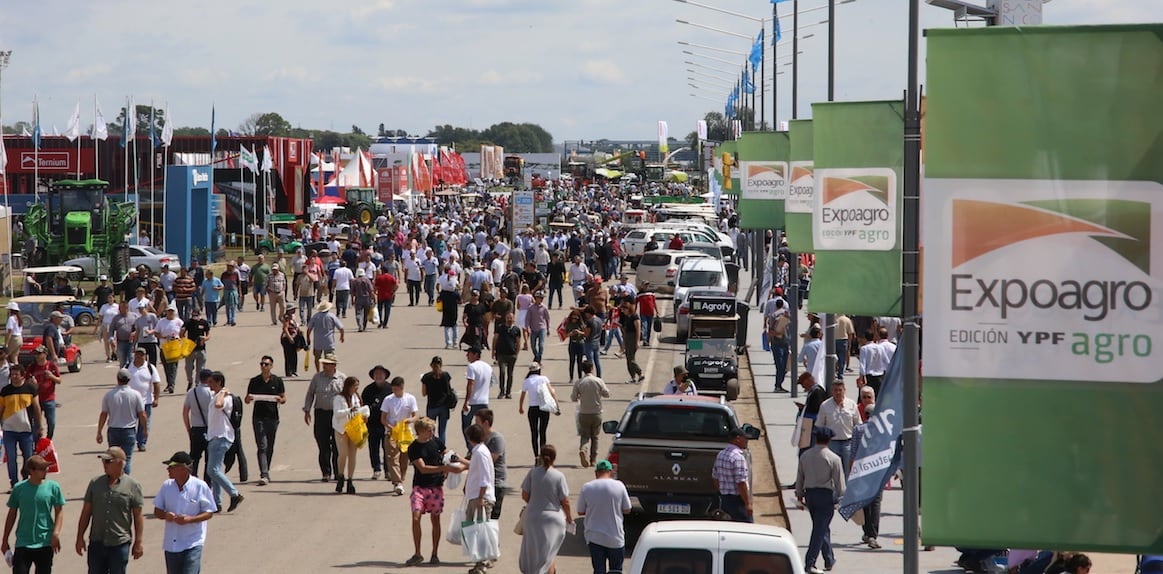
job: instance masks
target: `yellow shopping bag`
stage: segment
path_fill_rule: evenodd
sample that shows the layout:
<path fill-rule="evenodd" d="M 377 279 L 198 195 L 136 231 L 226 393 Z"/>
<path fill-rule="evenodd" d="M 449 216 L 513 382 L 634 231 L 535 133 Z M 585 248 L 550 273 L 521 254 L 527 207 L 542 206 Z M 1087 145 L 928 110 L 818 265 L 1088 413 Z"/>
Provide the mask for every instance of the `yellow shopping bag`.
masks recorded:
<path fill-rule="evenodd" d="M 179 361 L 187 357 L 192 353 L 196 346 L 195 342 L 186 338 L 177 338 L 163 341 L 161 344 L 162 353 L 165 361 L 171 363 Z"/>
<path fill-rule="evenodd" d="M 411 426 L 407 421 L 401 421 L 392 427 L 392 439 L 399 447 L 401 451 L 406 451 L 410 445 L 414 442 L 415 436 Z"/>
<path fill-rule="evenodd" d="M 345 426 L 345 433 L 349 440 L 356 444 L 357 448 L 361 448 L 366 445 L 369 433 L 365 418 L 360 414 L 356 413 L 352 417 Z"/>
<path fill-rule="evenodd" d="M 435 303 L 435 308 L 436 312 L 442 313 L 443 311 L 443 301 L 439 299 L 437 299 Z"/>
<path fill-rule="evenodd" d="M 310 365 L 311 351 L 306 349 L 305 354 L 304 362 L 303 366 L 304 370 L 305 370 L 309 369 Z"/>

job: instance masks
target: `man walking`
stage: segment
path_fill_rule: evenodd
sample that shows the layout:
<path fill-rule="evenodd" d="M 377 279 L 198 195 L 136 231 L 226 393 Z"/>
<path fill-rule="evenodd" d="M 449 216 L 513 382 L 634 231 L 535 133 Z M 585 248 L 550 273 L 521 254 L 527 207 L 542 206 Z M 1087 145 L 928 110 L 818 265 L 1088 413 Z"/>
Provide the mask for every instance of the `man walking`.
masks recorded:
<path fill-rule="evenodd" d="M 167 574 L 198 574 L 201 569 L 201 558 L 207 530 L 207 523 L 218 509 L 210 487 L 202 480 L 191 474 L 192 457 L 187 452 L 177 452 L 164 462 L 169 478 L 163 483 L 154 499 L 154 517 L 165 522 L 163 547 Z"/>
<path fill-rule="evenodd" d="M 620 327 L 622 331 L 627 369 L 630 377 L 630 383 L 637 383 L 645 379 L 644 372 L 635 359 L 641 335 L 639 331 L 641 327 L 639 317 L 635 312 L 635 304 L 632 298 L 622 301 L 620 312 L 621 316 Z"/>
<path fill-rule="evenodd" d="M 804 563 L 807 572 L 811 574 L 823 574 L 815 565 L 817 557 L 823 552 L 825 570 L 832 570 L 836 561 L 830 540 L 830 524 L 834 515 L 834 505 L 844 496 L 845 480 L 840 458 L 827 447 L 834 433 L 828 427 L 816 427 L 813 431 L 816 444 L 800 456 L 795 489 L 797 499 L 809 512 L 812 522 L 812 529 Z"/>
<path fill-rule="evenodd" d="M 495 501 L 490 516 L 490 520 L 500 520 L 507 478 L 507 465 L 505 456 L 506 448 L 504 436 L 493 429 L 494 415 L 492 410 L 487 408 L 478 411 L 474 417 L 474 424 L 480 425 L 485 430 L 484 444 L 488 449 L 492 462 L 494 473 L 494 489 Z"/>
<path fill-rule="evenodd" d="M 267 280 L 271 272 L 270 266 L 265 263 L 265 256 L 259 253 L 255 266 L 251 267 L 249 275 L 256 310 L 260 311 L 264 310 L 264 299 L 267 289 Z"/>
<path fill-rule="evenodd" d="M 265 284 L 260 288 L 256 283 L 255 290 L 256 297 L 259 297 L 259 290 L 261 289 L 269 301 L 272 325 L 277 325 L 279 320 L 284 316 L 286 309 L 286 301 L 287 279 L 279 264 L 275 263 L 271 267 L 271 271 L 265 279 Z M 260 310 L 263 305 L 260 301 Z"/>
<path fill-rule="evenodd" d="M 318 462 L 322 476 L 322 482 L 329 482 L 338 468 L 338 452 L 335 442 L 335 433 L 332 426 L 333 408 L 333 399 L 341 391 L 345 375 L 337 370 L 337 358 L 332 354 L 321 356 L 322 371 L 315 374 L 308 385 L 303 410 L 305 424 L 312 425 L 312 413 L 315 417 L 313 432 L 318 451 Z"/>
<path fill-rule="evenodd" d="M 183 420 L 189 437 L 190 447 L 189 453 L 192 459 L 192 472 L 197 476 L 198 466 L 206 451 L 208 444 L 207 437 L 207 414 L 213 400 L 213 395 L 208 385 L 208 380 L 212 372 L 208 369 L 202 369 L 199 373 L 198 378 L 199 382 L 195 387 L 187 391 L 183 405 Z M 208 471 L 203 475 L 208 477 Z M 205 471 L 209 467 L 204 467 Z"/>
<path fill-rule="evenodd" d="M 141 395 L 144 403 L 146 415 L 146 424 L 138 427 L 136 436 L 137 448 L 138 452 L 145 452 L 148 439 L 148 431 L 153 409 L 158 405 L 158 400 L 161 390 L 161 381 L 160 376 L 155 366 L 147 357 L 147 349 L 143 347 L 137 347 L 134 352 L 133 360 L 127 368 L 130 374 L 130 387 Z"/>
<path fill-rule="evenodd" d="M 185 370 L 187 382 L 187 390 L 193 388 L 195 372 L 201 372 L 205 367 L 207 360 L 206 344 L 210 338 L 210 322 L 202 318 L 200 309 L 195 308 L 190 311 L 190 319 L 184 325 L 182 331 L 182 337 L 189 339 L 196 344 L 191 354 L 185 358 Z"/>
<path fill-rule="evenodd" d="M 533 302 L 528 309 L 526 315 L 526 324 L 522 326 L 528 331 L 530 348 L 533 354 L 533 362 L 542 362 L 545 348 L 545 344 L 550 320 L 549 310 L 544 303 L 545 293 L 539 289 L 533 293 Z"/>
<path fill-rule="evenodd" d="M 391 371 L 382 365 L 376 365 L 368 372 L 372 382 L 366 385 L 360 394 L 361 404 L 367 406 L 373 415 L 368 417 L 367 421 L 368 431 L 368 449 L 370 461 L 373 471 L 372 480 L 378 480 L 383 476 L 384 466 L 384 458 L 387 452 L 390 429 L 385 428 L 382 417 L 373 413 L 381 413 L 384 399 L 393 394 L 393 390 L 388 381 L 391 375 Z M 404 466 L 408 464 L 405 451 L 402 457 Z"/>
<path fill-rule="evenodd" d="M 144 401 L 140 393 L 130 387 L 131 373 L 127 368 L 121 368 L 117 374 L 117 386 L 104 395 L 99 416 L 96 440 L 98 444 L 103 443 L 105 426 L 108 422 L 108 443 L 110 447 L 119 447 L 124 453 L 124 472 L 128 475 L 131 471 L 131 461 L 139 426 L 144 429 L 143 436 L 148 438 L 148 421 Z"/>
<path fill-rule="evenodd" d="M 260 477 L 257 486 L 266 486 L 270 480 L 270 465 L 273 455 L 279 421 L 279 405 L 286 403 L 285 386 L 283 380 L 272 372 L 273 358 L 267 354 L 260 358 L 260 374 L 249 380 L 245 401 L 247 405 L 257 401 L 252 412 L 252 421 L 257 448 Z"/>
<path fill-rule="evenodd" d="M 466 368 L 466 388 L 464 402 L 462 408 L 462 431 L 470 426 L 476 412 L 489 406 L 489 390 L 493 374 L 493 367 L 481 360 L 481 348 L 474 346 L 465 351 L 468 364 Z"/>
<path fill-rule="evenodd" d="M 583 468 L 588 467 L 591 461 L 597 460 L 598 438 L 601 431 L 603 398 L 610 398 L 610 393 L 604 381 L 599 377 L 593 375 L 593 363 L 583 358 L 580 367 L 584 376 L 574 384 L 571 394 L 571 401 L 577 402 L 579 445 L 579 458 Z M 588 456 L 586 449 L 588 444 L 589 449 Z"/>
<path fill-rule="evenodd" d="M 631 504 L 627 489 L 621 481 L 613 478 L 613 465 L 607 460 L 601 460 L 595 464 L 595 479 L 583 485 L 578 498 L 577 515 L 585 517 L 585 537 L 590 554 L 594 574 L 605 574 L 609 571 L 621 571 L 625 552 L 624 515 L 631 513 Z"/>
<path fill-rule="evenodd" d="M 753 523 L 753 502 L 749 482 L 749 466 L 744 451 L 747 447 L 748 439 L 741 429 L 733 428 L 728 432 L 729 444 L 719 452 L 715 460 L 712 472 L 712 478 L 719 493 L 721 510 L 728 514 L 733 521 Z"/>
<path fill-rule="evenodd" d="M 404 491 L 402 484 L 407 472 L 407 449 L 402 449 L 394 430 L 399 425 L 413 425 L 418 417 L 418 404 L 414 395 L 404 391 L 405 381 L 403 377 L 397 376 L 390 381 L 391 394 L 384 398 L 381 404 L 379 418 L 388 436 L 385 442 L 386 451 L 385 460 L 388 479 L 393 483 L 393 490 L 396 495 L 402 495 Z"/>
<path fill-rule="evenodd" d="M 832 430 L 834 434 L 829 443 L 829 449 L 840 457 L 844 475 L 850 467 L 853 444 L 850 442 L 853 435 L 853 429 L 862 422 L 856 402 L 851 399 L 845 397 L 845 383 L 841 380 L 833 380 L 831 387 L 831 400 L 827 400 L 822 403 L 815 423 L 816 427 L 826 427 Z"/>
<path fill-rule="evenodd" d="M 127 454 L 121 447 L 112 447 L 97 457 L 102 460 L 104 473 L 91 480 L 85 491 L 75 544 L 76 553 L 81 557 L 88 551 L 88 574 L 125 574 L 130 555 L 136 560 L 144 555 L 143 537 L 144 533 L 143 498 L 141 485 L 126 473 Z M 87 530 L 90 534 L 88 543 L 84 538 Z"/>
<path fill-rule="evenodd" d="M 208 461 L 209 473 L 212 483 L 215 508 L 221 508 L 221 490 L 226 490 L 231 499 L 227 512 L 233 512 L 244 499 L 224 472 L 225 457 L 235 438 L 235 432 L 230 420 L 234 404 L 226 385 L 225 376 L 218 370 L 210 375 L 208 381 L 213 400 L 208 416 L 207 437 L 209 441 L 208 450 Z"/>
<path fill-rule="evenodd" d="M 515 314 L 511 311 L 507 311 L 500 319 L 504 322 L 496 324 L 492 344 L 492 356 L 499 368 L 498 380 L 500 389 L 497 398 L 511 398 L 511 391 L 513 383 L 514 373 L 523 338 L 523 332 L 516 324 Z"/>
<path fill-rule="evenodd" d="M 398 282 L 395 276 L 390 273 L 382 272 L 377 275 L 374 283 L 379 317 L 379 321 L 378 328 L 382 329 L 387 328 L 396 291 L 398 290 Z"/>
<path fill-rule="evenodd" d="M 789 391 L 783 386 L 787 374 L 790 351 L 790 344 L 787 333 L 790 322 L 790 316 L 782 297 L 773 298 L 774 303 L 771 312 L 765 314 L 766 331 L 776 369 L 774 389 L 775 393 L 785 393 Z"/>
<path fill-rule="evenodd" d="M 13 487 L 7 503 L 9 509 L 4 527 L 3 542 L 0 549 L 5 555 L 12 551 L 11 565 L 14 574 L 28 574 L 35 564 L 37 574 L 51 574 L 54 556 L 61 548 L 60 535 L 63 507 L 66 501 L 60 486 L 57 482 L 47 479 L 49 464 L 42 456 L 34 455 L 27 460 L 28 479 L 18 483 Z M 16 529 L 16 541 L 14 552 L 9 542 L 14 525 Z"/>
<path fill-rule="evenodd" d="M 356 316 L 357 327 L 359 332 L 363 332 L 367 330 L 367 325 L 375 298 L 374 291 L 374 286 L 371 281 L 367 276 L 365 269 L 361 267 L 355 271 L 355 277 L 351 282 L 351 288 L 350 290 Z"/>
<path fill-rule="evenodd" d="M 313 315 L 306 325 L 306 344 L 311 347 L 314 339 L 313 351 L 316 373 L 320 371 L 322 362 L 320 358 L 326 354 L 334 355 L 336 345 L 335 340 L 335 334 L 338 330 L 340 343 L 345 342 L 345 333 L 343 325 L 337 316 L 331 312 L 332 304 L 325 301 L 315 306 Z"/>

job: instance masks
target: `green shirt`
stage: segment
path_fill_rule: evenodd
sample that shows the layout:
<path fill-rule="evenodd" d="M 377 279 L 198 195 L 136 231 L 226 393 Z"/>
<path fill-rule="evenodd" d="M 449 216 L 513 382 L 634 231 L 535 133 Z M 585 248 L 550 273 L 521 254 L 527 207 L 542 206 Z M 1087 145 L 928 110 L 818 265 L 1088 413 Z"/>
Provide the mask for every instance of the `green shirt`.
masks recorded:
<path fill-rule="evenodd" d="M 84 502 L 92 505 L 90 539 L 101 543 L 106 546 L 117 546 L 131 542 L 133 538 L 133 509 L 143 507 L 143 494 L 140 484 L 128 475 L 123 475 L 115 485 L 110 486 L 108 476 L 103 474 L 91 480 L 86 490 Z"/>
<path fill-rule="evenodd" d="M 271 268 L 268 264 L 265 263 L 261 264 L 257 264 L 251 268 L 250 275 L 250 280 L 253 285 L 257 286 L 265 284 Z"/>
<path fill-rule="evenodd" d="M 8 508 L 18 510 L 18 521 L 16 527 L 16 548 L 27 548 L 36 549 L 50 546 L 54 527 L 55 509 L 63 507 L 66 501 L 60 486 L 56 481 L 46 480 L 37 486 L 25 479 L 14 486 L 8 500 Z"/>

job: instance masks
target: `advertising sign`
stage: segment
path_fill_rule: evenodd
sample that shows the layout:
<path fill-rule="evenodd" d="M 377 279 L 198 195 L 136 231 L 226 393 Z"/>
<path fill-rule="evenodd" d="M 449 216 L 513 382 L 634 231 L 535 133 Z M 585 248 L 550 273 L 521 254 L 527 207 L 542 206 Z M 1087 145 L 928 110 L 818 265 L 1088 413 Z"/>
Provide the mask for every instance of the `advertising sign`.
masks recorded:
<path fill-rule="evenodd" d="M 784 227 L 785 219 L 784 202 L 787 198 L 789 139 L 785 132 L 745 132 L 737 142 L 739 165 L 735 176 L 738 180 L 740 191 L 739 211 L 740 215 L 740 227 L 746 229 L 776 229 Z"/>
<path fill-rule="evenodd" d="M 81 174 L 89 174 L 93 173 L 94 160 L 91 148 L 82 150 L 80 156 L 75 148 L 47 150 L 43 149 L 38 152 L 31 149 L 22 149 L 6 147 L 7 161 L 6 171 L 10 174 L 31 174 L 37 172 L 44 174 L 75 174 L 78 170 L 79 161 Z M 148 160 L 143 163 L 148 169 Z"/>
<path fill-rule="evenodd" d="M 788 163 L 779 161 L 746 161 L 741 163 L 741 199 L 768 200 L 784 200 L 787 196 L 787 185 Z"/>
<path fill-rule="evenodd" d="M 897 175 L 891 168 L 848 168 L 844 169 L 819 169 L 815 173 L 819 193 L 814 194 L 815 212 L 820 213 L 813 225 L 815 250 L 886 251 L 894 249 L 897 243 Z"/>
<path fill-rule="evenodd" d="M 996 28 L 928 31 L 925 173 L 921 207 L 924 272 L 924 507 L 942 510 L 924 515 L 925 544 L 990 548 L 1058 548 L 1126 554 L 1163 554 L 1163 529 L 1153 497 L 1163 479 L 1163 351 L 1155 346 L 1163 339 L 1163 164 L 1161 150 L 1163 75 L 1141 71 L 1163 69 L 1163 24 L 1117 26 Z"/>
<path fill-rule="evenodd" d="M 788 194 L 785 204 L 785 218 L 788 247 L 794 253 L 814 252 L 811 215 L 814 205 L 815 186 L 813 152 L 814 140 L 811 120 L 791 120 L 788 129 L 790 143 L 789 166 L 790 172 Z"/>
<path fill-rule="evenodd" d="M 515 231 L 525 229 L 535 225 L 535 193 L 531 190 L 514 190 L 512 196 L 513 200 L 514 222 L 513 227 Z"/>

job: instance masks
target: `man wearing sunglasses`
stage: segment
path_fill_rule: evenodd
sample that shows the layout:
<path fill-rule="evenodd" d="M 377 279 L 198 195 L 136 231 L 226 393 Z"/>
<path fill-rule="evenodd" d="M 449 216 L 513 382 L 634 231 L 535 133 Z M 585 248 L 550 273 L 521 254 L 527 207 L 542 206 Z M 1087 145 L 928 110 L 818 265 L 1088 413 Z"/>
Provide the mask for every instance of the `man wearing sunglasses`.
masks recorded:
<path fill-rule="evenodd" d="M 255 439 L 257 444 L 260 478 L 257 484 L 262 487 L 270 482 L 269 471 L 274 449 L 279 420 L 279 410 L 278 406 L 286 402 L 284 381 L 272 372 L 273 358 L 265 354 L 260 360 L 260 374 L 250 379 L 244 401 L 248 404 L 258 401 L 253 407 L 252 418 Z"/>

